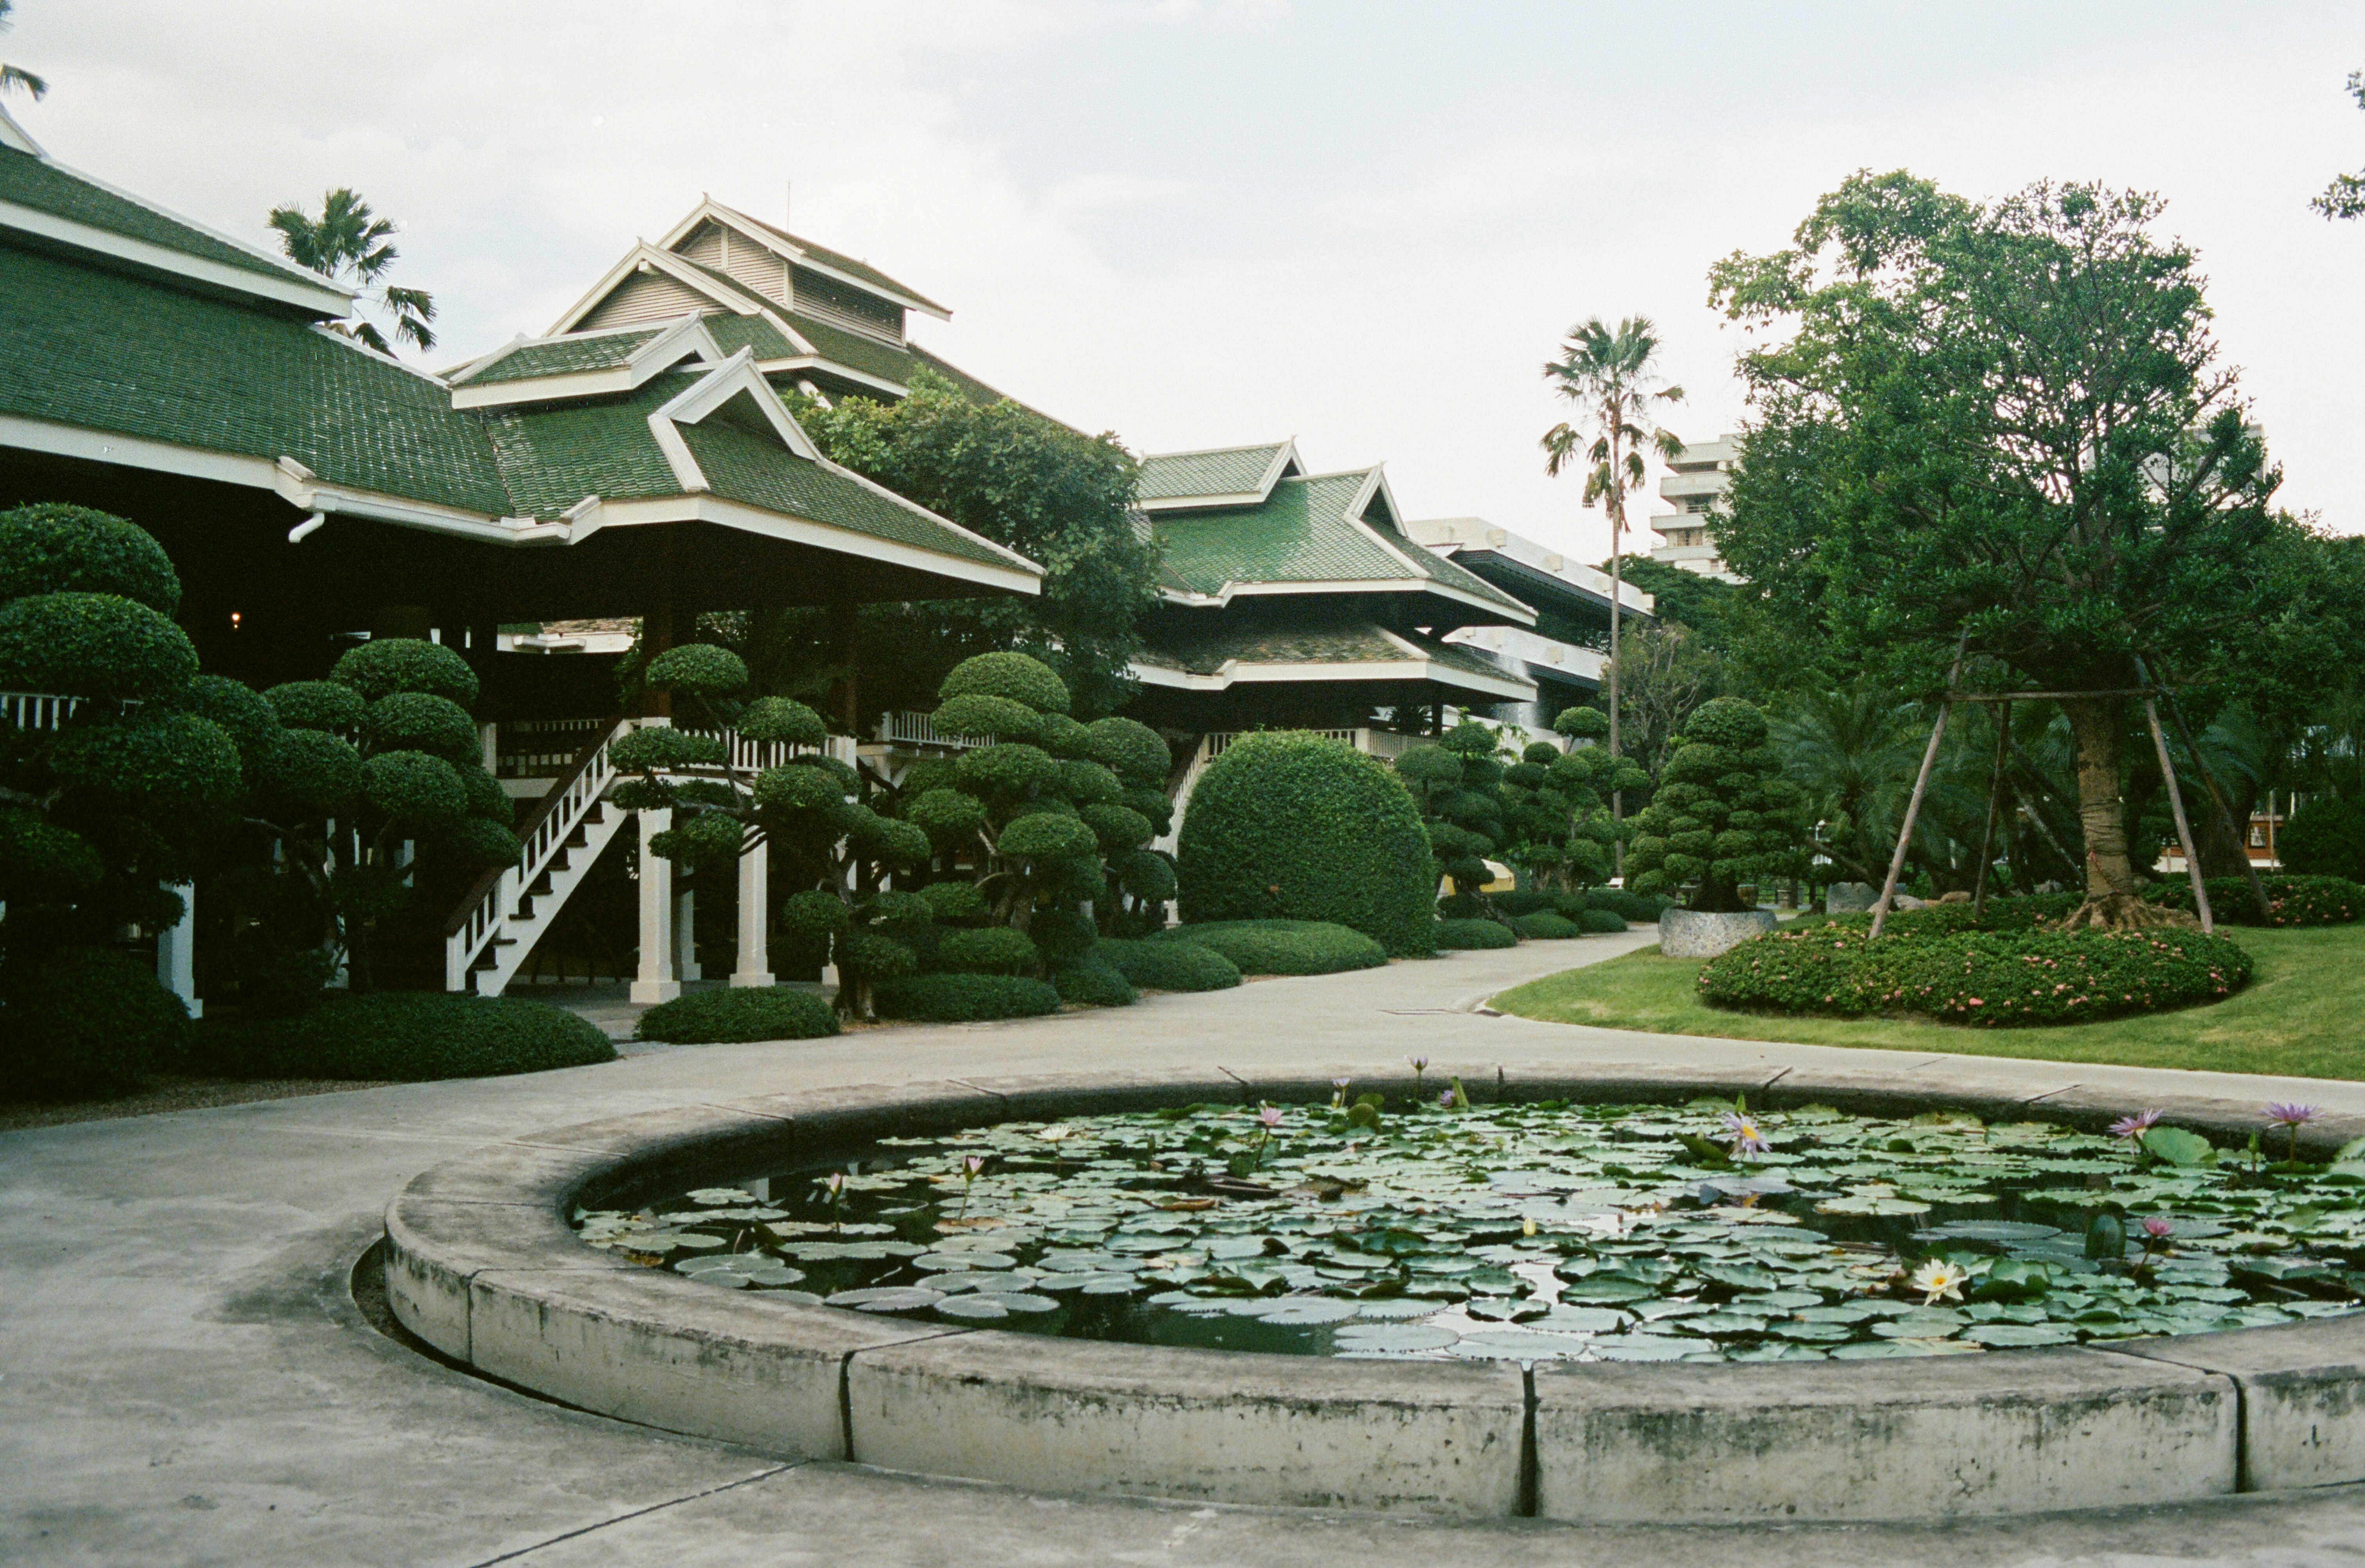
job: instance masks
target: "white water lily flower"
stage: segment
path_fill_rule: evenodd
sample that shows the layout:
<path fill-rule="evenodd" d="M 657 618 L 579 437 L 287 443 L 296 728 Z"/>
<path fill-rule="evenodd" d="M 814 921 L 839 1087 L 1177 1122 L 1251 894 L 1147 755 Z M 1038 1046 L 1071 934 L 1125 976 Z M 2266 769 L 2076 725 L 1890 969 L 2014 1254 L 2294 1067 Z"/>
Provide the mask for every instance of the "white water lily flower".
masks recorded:
<path fill-rule="evenodd" d="M 1909 1279 L 1909 1287 L 1925 1293 L 1924 1305 L 1935 1305 L 1942 1298 L 1961 1299 L 1962 1288 L 1968 1279 L 1967 1271 L 1953 1261 L 1933 1259 L 1924 1261 Z"/>

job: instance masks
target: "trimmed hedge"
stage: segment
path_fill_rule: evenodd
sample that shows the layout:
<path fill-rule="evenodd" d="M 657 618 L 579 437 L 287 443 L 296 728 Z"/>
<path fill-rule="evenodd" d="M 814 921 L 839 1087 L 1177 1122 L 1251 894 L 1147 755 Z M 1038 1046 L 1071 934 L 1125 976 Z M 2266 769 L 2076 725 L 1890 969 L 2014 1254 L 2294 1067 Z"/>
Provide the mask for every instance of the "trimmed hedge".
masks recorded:
<path fill-rule="evenodd" d="M 1136 988 L 1120 971 L 1106 966 L 1086 963 L 1060 969 L 1053 973 L 1050 980 L 1063 1001 L 1082 1005 L 1118 1007 L 1134 1005 L 1138 999 Z"/>
<path fill-rule="evenodd" d="M 1103 940 L 1091 950 L 1089 961 L 1115 970 L 1131 984 L 1141 989 L 1189 992 L 1234 988 L 1243 983 L 1240 968 L 1230 958 L 1210 947 L 1194 944 L 1150 940 Z"/>
<path fill-rule="evenodd" d="M 2283 824 L 2274 842 L 2287 873 L 2301 876 L 2330 876 L 2365 883 L 2365 800 L 2326 795 L 2313 798 Z"/>
<path fill-rule="evenodd" d="M 1240 920 L 1191 924 L 1169 929 L 1148 939 L 1152 942 L 1181 943 L 1207 947 L 1232 960 L 1243 974 L 1305 976 L 1384 967 L 1389 955 L 1377 940 L 1343 925 L 1323 922 L 1283 920 Z"/>
<path fill-rule="evenodd" d="M 1638 924 L 1655 924 L 1665 909 L 1672 906 L 1672 901 L 1607 887 L 1589 889 L 1580 893 L 1566 895 L 1555 904 L 1556 912 L 1567 918 L 1576 919 L 1580 910 L 1601 911 L 1616 914 L 1624 922 Z"/>
<path fill-rule="evenodd" d="M 2246 878 L 2210 879 L 2205 883 L 2214 918 L 2223 924 L 2280 927 L 2315 926 L 2351 923 L 2365 915 L 2365 887 L 2341 877 L 2305 875 L 2262 876 L 2259 883 L 2268 899 L 2269 913 L 2261 920 Z M 2146 901 L 2192 913 L 2196 907 L 2189 880 L 2157 883 L 2144 890 Z"/>
<path fill-rule="evenodd" d="M 835 1010 L 821 996 L 800 991 L 775 987 L 716 990 L 689 993 L 651 1008 L 640 1015 L 635 1027 L 635 1039 L 678 1044 L 720 1043 L 819 1038 L 840 1032 Z"/>
<path fill-rule="evenodd" d="M 2060 1024 L 2169 1010 L 2219 1000 L 2246 985 L 2254 969 L 2248 953 L 2229 939 L 2191 931 L 1965 931 L 1869 939 L 1868 926 L 1826 923 L 1812 927 L 1775 932 L 1739 945 L 1703 966 L 1697 982 L 1704 1002 L 1732 1009 L 1857 1016 L 1872 1014 L 1912 1014 L 1947 1022 L 1992 1026 Z"/>
<path fill-rule="evenodd" d="M 1530 939 L 1555 940 L 1575 938 L 1585 934 L 1583 926 L 1548 909 L 1516 917 L 1511 924 L 1520 936 Z"/>
<path fill-rule="evenodd" d="M 1241 735 L 1205 769 L 1192 794 L 1178 844 L 1180 898 L 1184 921 L 1200 924 L 1281 919 L 1346 925 L 1373 939 L 1386 955 L 1429 952 L 1435 901 L 1434 859 L 1416 806 L 1401 782 L 1380 762 L 1337 742 L 1301 731 Z"/>
<path fill-rule="evenodd" d="M 1629 928 L 1629 924 L 1624 916 L 1612 911 L 1600 909 L 1584 909 L 1565 917 L 1572 919 L 1586 934 L 1621 934 Z"/>
<path fill-rule="evenodd" d="M 18 959 L 0 993 L 0 1071 L 6 1096 L 43 1099 L 126 1092 L 145 1074 L 179 1067 L 189 1025 L 184 1003 L 156 981 L 151 968 L 115 949 L 66 946 L 34 959 Z"/>
<path fill-rule="evenodd" d="M 962 974 L 912 975 L 878 984 L 873 1002 L 879 1016 L 913 1021 L 949 1023 L 1039 1016 L 1058 1012 L 1062 997 L 1054 986 L 1039 980 L 1006 975 Z"/>
<path fill-rule="evenodd" d="M 1473 918 L 1439 920 L 1435 927 L 1434 946 L 1441 950 L 1468 950 L 1509 948 L 1517 945 L 1519 936 L 1511 927 L 1496 921 Z"/>
<path fill-rule="evenodd" d="M 382 992 L 353 996 L 332 996 L 307 1014 L 286 1019 L 200 1025 L 196 1049 L 207 1069 L 230 1077 L 339 1079 L 411 1081 L 501 1075 L 591 1064 L 615 1059 L 614 1047 L 603 1033 L 577 1014 L 539 1001 L 420 992 Z"/>
<path fill-rule="evenodd" d="M 959 929 L 946 932 L 937 946 L 935 959 L 937 968 L 950 972 L 1003 975 L 1034 975 L 1041 969 L 1041 957 L 1034 942 L 1026 934 L 1003 925 Z"/>
<path fill-rule="evenodd" d="M 1516 890 L 1488 895 L 1496 909 L 1502 915 L 1514 918 L 1538 913 L 1555 911 L 1560 900 L 1568 896 L 1536 890 Z"/>

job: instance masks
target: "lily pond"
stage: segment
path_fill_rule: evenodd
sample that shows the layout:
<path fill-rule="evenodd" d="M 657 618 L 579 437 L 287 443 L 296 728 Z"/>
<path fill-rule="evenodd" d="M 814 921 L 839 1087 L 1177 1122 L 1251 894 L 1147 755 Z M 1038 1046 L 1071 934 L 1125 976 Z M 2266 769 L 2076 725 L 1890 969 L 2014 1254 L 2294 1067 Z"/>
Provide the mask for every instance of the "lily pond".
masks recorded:
<path fill-rule="evenodd" d="M 2328 1167 L 2284 1161 L 2280 1131 L 2247 1150 L 2216 1150 L 2196 1134 L 2146 1122 L 2124 1138 L 1945 1113 L 1886 1121 L 1813 1106 L 1766 1115 L 1722 1100 L 1676 1106 L 1536 1103 L 1389 1110 L 1348 1103 L 1345 1086 L 1329 1107 L 1200 1105 L 880 1141 L 850 1161 L 680 1193 L 640 1210 L 577 1213 L 586 1242 L 712 1285 L 924 1320 L 1140 1343 L 1360 1357 L 1735 1361 L 1933 1355 L 2269 1325 L 2358 1310 L 2365 1300 L 2365 1138 Z"/>

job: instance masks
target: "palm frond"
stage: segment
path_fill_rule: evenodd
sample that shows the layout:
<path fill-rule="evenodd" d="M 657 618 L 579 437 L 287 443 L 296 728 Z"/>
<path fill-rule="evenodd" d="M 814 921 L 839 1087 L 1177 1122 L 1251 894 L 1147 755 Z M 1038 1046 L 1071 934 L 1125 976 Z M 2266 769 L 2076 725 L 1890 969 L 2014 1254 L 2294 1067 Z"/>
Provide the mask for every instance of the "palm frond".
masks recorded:
<path fill-rule="evenodd" d="M 0 63 L 0 93 L 23 90 L 38 102 L 45 95 L 48 90 L 46 79 L 17 66 Z"/>

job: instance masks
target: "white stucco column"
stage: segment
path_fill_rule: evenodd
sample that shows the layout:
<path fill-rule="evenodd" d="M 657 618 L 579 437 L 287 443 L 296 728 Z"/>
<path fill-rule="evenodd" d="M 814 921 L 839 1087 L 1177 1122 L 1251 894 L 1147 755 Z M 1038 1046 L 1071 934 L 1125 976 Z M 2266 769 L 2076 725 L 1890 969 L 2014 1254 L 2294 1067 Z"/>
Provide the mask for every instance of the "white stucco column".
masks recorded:
<path fill-rule="evenodd" d="M 685 982 L 702 980 L 702 972 L 696 955 L 696 917 L 694 891 L 686 890 L 676 894 L 673 933 L 678 979 Z"/>
<path fill-rule="evenodd" d="M 185 1003 L 191 1019 L 202 1016 L 203 1005 L 196 991 L 194 979 L 195 883 L 183 883 L 169 889 L 183 900 L 183 914 L 178 924 L 157 934 L 156 971 L 159 982 Z"/>
<path fill-rule="evenodd" d="M 630 989 L 630 1000 L 636 1003 L 655 1003 L 673 1000 L 682 992 L 675 969 L 673 877 L 671 864 L 650 849 L 651 840 L 672 825 L 670 810 L 638 812 L 640 840 L 639 872 L 639 956 L 637 975 Z"/>
<path fill-rule="evenodd" d="M 729 982 L 734 987 L 770 987 L 776 980 L 768 966 L 768 935 L 769 839 L 740 857 L 738 863 L 738 926 L 735 967 Z"/>

